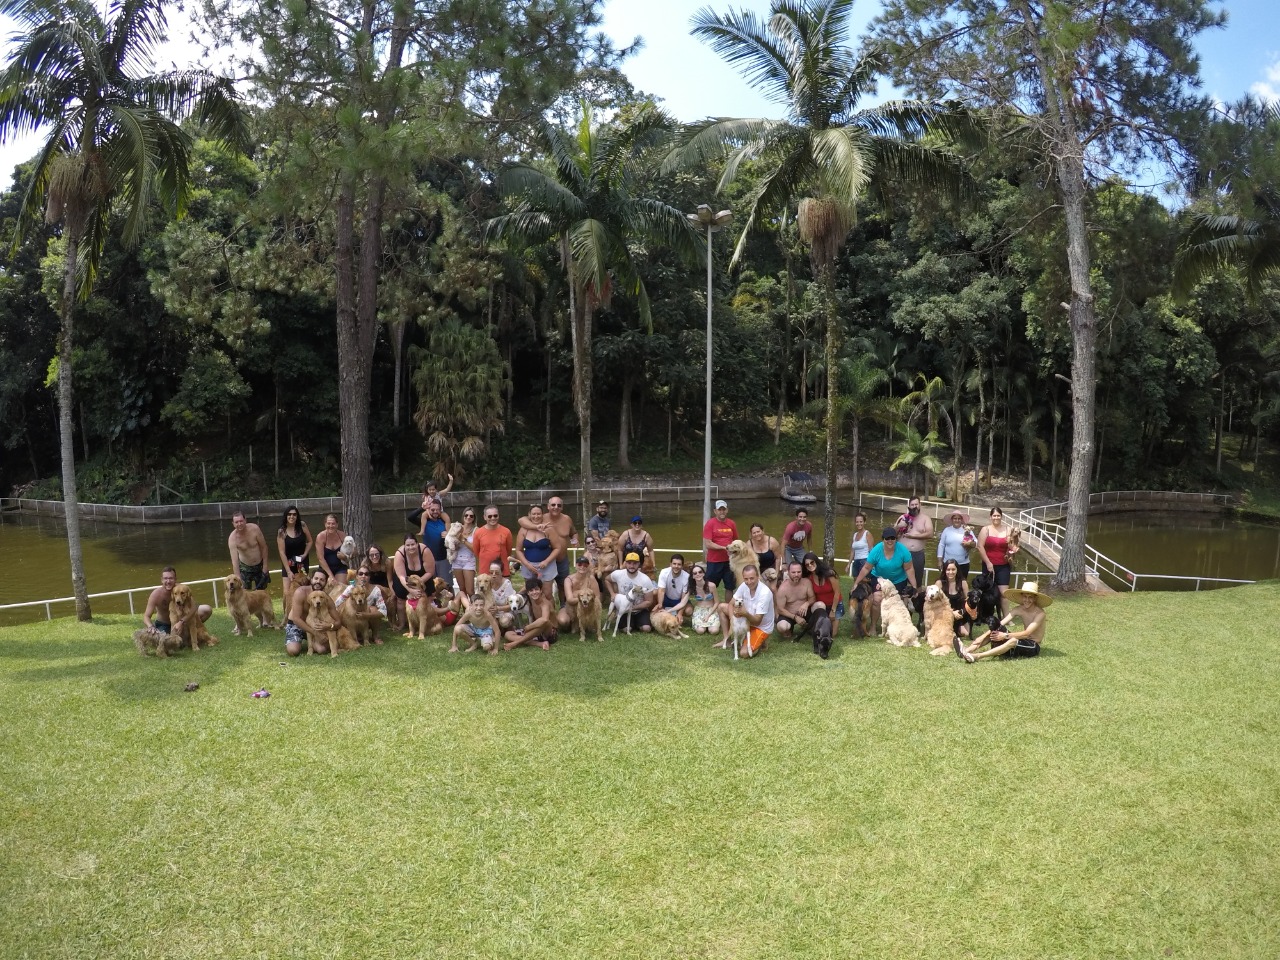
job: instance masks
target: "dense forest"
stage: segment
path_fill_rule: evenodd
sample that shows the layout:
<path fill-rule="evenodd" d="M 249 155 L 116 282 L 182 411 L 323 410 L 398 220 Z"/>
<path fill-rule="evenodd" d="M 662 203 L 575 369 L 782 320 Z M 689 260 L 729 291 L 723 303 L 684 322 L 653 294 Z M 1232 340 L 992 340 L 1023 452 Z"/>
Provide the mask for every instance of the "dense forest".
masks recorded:
<path fill-rule="evenodd" d="M 714 415 L 718 465 L 727 468 L 774 460 L 849 468 L 868 455 L 956 483 L 980 465 L 1065 486 L 1083 448 L 1091 486 L 1205 487 L 1256 461 L 1280 428 L 1280 115 L 1273 104 L 1212 104 L 1199 95 L 1190 42 L 1215 20 L 1199 0 L 1075 3 L 1073 13 L 1008 2 L 892 4 L 865 39 L 843 35 L 840 0 L 799 4 L 791 21 L 698 14 L 703 37 L 778 101 L 781 121 L 710 122 L 683 129 L 625 80 L 620 52 L 597 34 L 598 4 L 561 0 L 427 4 L 317 3 L 208 3 L 210 35 L 254 41 L 241 83 L 248 148 L 186 116 L 188 186 L 178 218 L 171 191 L 101 192 L 103 226 L 73 304 L 74 454 L 82 497 L 126 501 L 203 498 L 412 488 L 427 474 L 502 488 L 572 481 L 585 463 L 600 471 L 694 469 L 701 463 L 706 306 L 705 235 L 684 218 L 701 204 L 733 211 L 732 224 L 714 236 Z M 0 265 L 0 409 L 3 487 L 59 496 L 58 347 L 69 229 L 54 209 L 32 220 L 29 201 L 55 196 L 45 153 L 20 168 L 0 204 L 7 244 Z M 787 59 L 768 44 L 733 50 L 724 35 L 783 30 L 826 67 Z M 30 0 L 24 9 L 73 11 L 111 44 L 130 38 L 88 4 Z M 977 18 L 995 17 L 943 51 L 932 39 L 944 16 Z M 1078 430 L 1081 357 L 1093 338 L 1087 437 Z M 1159 36 L 1115 25 L 1142 12 L 1170 19 Z M 920 99 L 883 104 L 871 97 L 877 77 Z"/>

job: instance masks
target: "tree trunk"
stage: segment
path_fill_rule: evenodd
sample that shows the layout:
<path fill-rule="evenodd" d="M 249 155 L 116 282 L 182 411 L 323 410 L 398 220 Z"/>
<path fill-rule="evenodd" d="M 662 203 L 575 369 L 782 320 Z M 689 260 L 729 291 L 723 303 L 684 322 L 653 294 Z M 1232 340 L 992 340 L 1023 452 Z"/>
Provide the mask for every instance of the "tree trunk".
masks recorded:
<path fill-rule="evenodd" d="M 580 432 L 580 470 L 583 500 L 584 526 L 591 512 L 592 490 L 593 485 L 591 459 L 591 399 L 593 368 L 592 359 L 592 311 L 585 291 L 576 291 L 577 282 L 572 260 L 568 263 L 570 298 L 570 322 L 574 363 L 573 396 Z M 561 239 L 567 255 L 567 236 Z"/>
<path fill-rule="evenodd" d="M 335 206 L 336 221 L 335 252 L 339 397 L 341 485 L 343 504 L 342 528 L 359 543 L 371 540 L 370 477 L 368 434 L 369 370 L 357 307 L 355 232 L 356 175 L 347 171 L 342 178 Z"/>
<path fill-rule="evenodd" d="M 837 453 L 840 428 L 838 371 L 837 364 L 841 332 L 834 297 L 834 263 L 826 265 L 824 280 L 827 313 L 825 354 L 824 359 L 826 367 L 826 432 L 824 509 L 824 556 L 828 565 L 835 566 L 835 547 L 836 495 L 838 475 Z"/>
<path fill-rule="evenodd" d="M 860 497 L 860 465 L 859 461 L 860 451 L 860 432 L 858 419 L 855 415 L 852 424 L 852 466 L 853 498 L 856 505 Z"/>
<path fill-rule="evenodd" d="M 1223 448 L 1223 431 L 1225 404 L 1225 381 L 1220 389 L 1220 400 L 1215 433 L 1215 471 L 1219 476 L 1222 470 Z"/>
<path fill-rule="evenodd" d="M 279 379 L 278 372 L 273 376 L 274 384 L 273 429 L 273 448 L 274 476 L 278 479 L 280 466 L 279 449 L 279 428 L 280 394 Z"/>
<path fill-rule="evenodd" d="M 391 337 L 393 352 L 394 373 L 393 378 L 393 432 L 395 439 L 393 446 L 393 476 L 398 479 L 400 475 L 400 431 L 403 400 L 404 366 L 403 359 L 404 341 L 407 325 L 402 318 L 391 325 Z"/>
<path fill-rule="evenodd" d="M 58 390 L 61 466 L 65 522 L 77 619 L 86 623 L 92 618 L 84 569 L 81 538 L 79 506 L 74 459 L 72 367 L 73 326 L 79 242 L 80 238 L 76 232 L 68 232 L 61 313 L 61 334 L 59 346 Z"/>
<path fill-rule="evenodd" d="M 1071 292 L 1069 319 L 1073 342 L 1072 391 L 1073 417 L 1073 447 L 1064 535 L 1058 571 L 1052 581 L 1059 590 L 1080 590 L 1087 586 L 1085 552 L 1095 427 L 1096 325 L 1090 274 L 1091 258 L 1087 228 L 1084 151 L 1070 91 L 1060 89 L 1054 76 L 1068 74 L 1068 65 L 1055 63 L 1051 69 L 1047 51 L 1025 0 L 1020 4 L 1030 46 L 1035 56 L 1045 97 L 1046 115 L 1056 149 L 1055 172 L 1064 207 Z"/>
<path fill-rule="evenodd" d="M 631 398 L 634 377 L 629 372 L 624 374 L 620 410 L 619 438 L 617 464 L 620 469 L 631 470 L 631 465 L 629 459 L 629 448 L 631 424 Z"/>

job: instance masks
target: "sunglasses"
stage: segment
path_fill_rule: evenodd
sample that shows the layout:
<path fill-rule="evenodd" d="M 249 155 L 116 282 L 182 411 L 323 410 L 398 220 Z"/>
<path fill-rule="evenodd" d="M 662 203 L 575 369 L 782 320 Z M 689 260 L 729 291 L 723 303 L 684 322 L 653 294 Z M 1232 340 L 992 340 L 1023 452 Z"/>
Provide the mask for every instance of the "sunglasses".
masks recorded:
<path fill-rule="evenodd" d="M 495 520 L 499 519 L 497 514 L 488 515 L 488 514 L 484 516 L 486 520 Z"/>

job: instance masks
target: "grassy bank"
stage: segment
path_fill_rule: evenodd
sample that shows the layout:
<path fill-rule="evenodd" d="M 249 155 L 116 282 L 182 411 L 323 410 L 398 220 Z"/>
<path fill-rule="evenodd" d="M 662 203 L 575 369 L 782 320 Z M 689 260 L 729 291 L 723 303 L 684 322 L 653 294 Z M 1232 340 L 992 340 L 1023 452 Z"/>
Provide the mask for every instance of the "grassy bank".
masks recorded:
<path fill-rule="evenodd" d="M 0 889 L 0 957 L 599 957 L 1274 957 L 1280 942 L 1277 878 L 1280 874 L 1280 643 L 1273 626 L 1280 584 L 1193 595 L 1144 594 L 1063 600 L 1052 608 L 1047 652 L 1036 661 L 968 665 L 870 641 L 842 642 L 826 664 L 799 645 L 780 645 L 756 661 L 735 664 L 701 642 L 645 638 L 488 657 L 446 655 L 442 639 L 281 663 L 279 633 L 234 639 L 221 612 L 210 625 L 225 641 L 213 650 L 162 661 L 137 657 L 124 618 L 0 629 Z"/>

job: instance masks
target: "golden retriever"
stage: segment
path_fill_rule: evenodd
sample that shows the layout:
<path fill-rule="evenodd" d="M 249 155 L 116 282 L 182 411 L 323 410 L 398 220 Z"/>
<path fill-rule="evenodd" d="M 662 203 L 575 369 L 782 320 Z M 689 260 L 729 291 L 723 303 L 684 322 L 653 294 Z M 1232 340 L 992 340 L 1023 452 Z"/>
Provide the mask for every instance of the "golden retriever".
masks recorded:
<path fill-rule="evenodd" d="M 427 635 L 439 634 L 442 628 L 439 611 L 424 592 L 424 584 L 422 578 L 416 575 L 410 575 L 404 583 L 409 595 L 406 604 L 406 612 L 409 629 L 403 636 L 425 639 Z"/>
<path fill-rule="evenodd" d="M 597 642 L 603 642 L 602 629 L 602 612 L 599 595 L 594 588 L 587 586 L 577 591 L 575 606 L 580 642 L 585 642 L 588 633 L 593 631 Z"/>
<path fill-rule="evenodd" d="M 322 591 L 313 591 L 307 598 L 308 611 L 306 621 L 312 629 L 324 634 L 326 645 L 331 658 L 337 657 L 340 651 L 357 649 L 358 645 L 348 629 L 340 624 L 338 614 L 332 598 Z M 308 634 L 308 656 L 317 652 Z"/>
<path fill-rule="evenodd" d="M 892 582 L 881 577 L 878 582 L 882 598 L 881 603 L 881 617 L 888 644 L 898 646 L 920 646 L 919 634 L 911 619 L 908 608 Z"/>
<path fill-rule="evenodd" d="M 361 646 L 369 644 L 375 635 L 374 621 L 381 615 L 368 605 L 368 590 L 362 586 L 356 585 L 337 609 L 340 622 Z"/>
<path fill-rule="evenodd" d="M 654 632 L 676 639 L 684 639 L 688 636 L 681 630 L 681 622 L 678 616 L 664 610 L 654 610 L 650 615 L 651 626 Z"/>
<path fill-rule="evenodd" d="M 255 616 L 262 628 L 276 629 L 273 601 L 269 593 L 264 590 L 246 590 L 238 576 L 232 575 L 226 578 L 227 606 L 235 625 L 233 630 L 233 634 L 252 636 Z"/>
<path fill-rule="evenodd" d="M 189 645 L 193 651 L 199 650 L 201 644 L 208 646 L 215 645 L 219 642 L 217 637 L 209 633 L 198 614 L 198 606 L 195 601 L 190 586 L 180 583 L 173 588 L 169 606 L 169 622 L 176 627 L 182 621 L 182 629 L 172 631 L 179 635 L 184 645 Z"/>
<path fill-rule="evenodd" d="M 594 572 L 601 578 L 607 580 L 610 574 L 618 569 L 617 553 L 620 537 L 616 531 L 609 530 L 607 534 L 601 537 L 597 545 L 598 553 L 598 559 L 597 568 Z"/>
<path fill-rule="evenodd" d="M 940 656 L 952 653 L 952 641 L 955 634 L 955 620 L 949 599 L 939 584 L 935 583 L 927 587 L 923 614 L 926 639 L 931 655 Z"/>
<path fill-rule="evenodd" d="M 731 541 L 727 548 L 731 570 L 738 583 L 743 583 L 743 571 L 747 565 L 759 566 L 758 556 L 748 543 L 736 539 Z"/>

